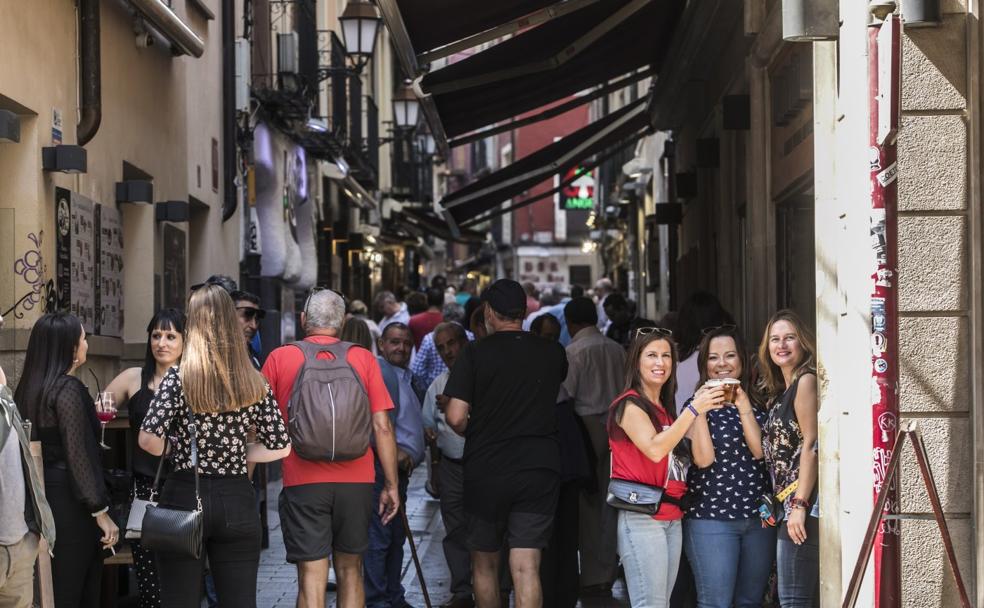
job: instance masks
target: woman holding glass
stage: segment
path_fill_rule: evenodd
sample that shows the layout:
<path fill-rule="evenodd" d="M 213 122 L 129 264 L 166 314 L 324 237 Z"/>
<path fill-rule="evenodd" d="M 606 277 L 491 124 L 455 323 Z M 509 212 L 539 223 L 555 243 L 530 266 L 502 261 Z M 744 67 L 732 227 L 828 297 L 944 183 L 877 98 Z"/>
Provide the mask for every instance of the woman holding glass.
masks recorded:
<path fill-rule="evenodd" d="M 206 285 L 192 292 L 188 306 L 188 322 L 180 368 L 171 367 L 164 375 L 142 424 L 138 440 L 140 448 L 159 457 L 170 438 L 172 443 L 173 471 L 165 482 L 158 501 L 161 507 L 191 511 L 199 504 L 203 514 L 203 549 L 201 559 L 157 551 L 163 605 L 169 608 L 199 608 L 200 586 L 206 558 L 215 583 L 220 605 L 255 608 L 261 532 L 252 484 L 247 476 L 247 462 L 268 462 L 283 458 L 291 451 L 284 420 L 266 381 L 250 361 L 232 299 L 224 289 L 215 285 Z M 197 448 L 198 489 L 193 461 L 192 440 Z M 256 443 L 248 442 L 249 429 L 255 428 Z M 195 434 L 189 427 L 189 417 L 194 418 Z"/>
<path fill-rule="evenodd" d="M 671 332 L 660 328 L 648 327 L 636 330 L 626 363 L 626 391 L 611 404 L 607 426 L 612 463 L 612 478 L 664 489 L 664 495 L 656 513 L 652 515 L 619 509 L 617 529 L 618 552 L 624 569 L 631 605 L 635 607 L 662 608 L 668 606 L 679 565 L 682 544 L 681 499 L 686 492 L 686 459 L 673 453 L 698 417 L 709 411 L 721 409 L 724 399 L 724 389 L 720 387 L 704 391 L 686 406 L 679 417 L 675 416 L 674 398 L 677 355 Z"/>
<path fill-rule="evenodd" d="M 770 489 L 761 442 L 761 428 L 767 414 L 751 400 L 747 391 L 747 356 L 741 336 L 733 324 L 705 330 L 698 349 L 699 388 L 693 399 L 698 399 L 713 386 L 731 384 L 734 392 L 727 395 L 726 407 L 700 415 L 689 430 L 693 461 L 688 478 L 689 491 L 693 501 L 684 521 L 684 550 L 694 574 L 699 608 L 760 608 L 767 587 L 776 548 L 775 528 L 762 527 L 756 508 L 758 499 Z"/>
<path fill-rule="evenodd" d="M 153 482 L 159 463 L 156 457 L 140 448 L 137 442 L 138 432 L 161 381 L 168 370 L 179 363 L 184 347 L 185 315 L 180 311 L 170 308 L 159 311 L 151 320 L 147 327 L 148 336 L 143 366 L 129 368 L 120 373 L 108 386 L 106 392 L 114 396 L 120 405 L 128 404 L 129 422 L 132 432 L 128 435 L 131 444 L 133 483 L 133 498 L 149 500 Z M 133 540 L 132 545 L 139 595 L 139 608 L 154 608 L 160 606 L 160 585 L 153 553 L 143 548 L 138 540 Z"/>
<path fill-rule="evenodd" d="M 31 440 L 40 440 L 42 446 L 45 492 L 54 518 L 57 536 L 57 551 L 51 561 L 55 608 L 96 607 L 99 603 L 104 551 L 119 542 L 119 530 L 108 514 L 109 498 L 103 476 L 98 445 L 99 424 L 94 403 L 85 385 L 72 375 L 85 362 L 88 347 L 83 327 L 77 317 L 66 312 L 43 315 L 32 328 L 24 363 L 24 371 L 14 396 L 23 417 L 33 423 Z"/>
<path fill-rule="evenodd" d="M 791 310 L 781 310 L 773 315 L 767 325 L 758 350 L 761 390 L 768 399 L 768 416 L 763 428 L 762 443 L 765 457 L 773 482 L 773 493 L 778 494 L 795 484 L 795 489 L 782 503 L 784 518 L 778 529 L 777 560 L 779 601 L 784 608 L 810 608 L 817 603 L 819 592 L 819 526 L 817 502 L 818 457 L 817 452 L 817 436 L 818 422 L 815 347 L 811 336 L 800 318 Z"/>

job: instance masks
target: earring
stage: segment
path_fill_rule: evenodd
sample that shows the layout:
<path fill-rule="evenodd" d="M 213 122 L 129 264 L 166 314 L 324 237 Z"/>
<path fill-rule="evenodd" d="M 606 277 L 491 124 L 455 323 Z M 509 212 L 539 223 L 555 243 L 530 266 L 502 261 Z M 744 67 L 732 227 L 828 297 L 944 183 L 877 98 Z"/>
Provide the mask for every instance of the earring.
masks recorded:
<path fill-rule="evenodd" d="M 77 359 L 73 359 L 73 364 L 78 364 L 79 360 L 76 358 Z"/>

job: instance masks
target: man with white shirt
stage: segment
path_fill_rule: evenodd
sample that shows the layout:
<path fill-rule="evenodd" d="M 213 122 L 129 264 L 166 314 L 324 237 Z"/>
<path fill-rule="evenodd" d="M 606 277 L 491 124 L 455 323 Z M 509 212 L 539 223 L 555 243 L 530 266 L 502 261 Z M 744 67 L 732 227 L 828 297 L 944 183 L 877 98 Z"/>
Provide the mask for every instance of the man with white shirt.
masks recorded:
<path fill-rule="evenodd" d="M 383 291 L 376 295 L 376 304 L 378 308 L 384 315 L 378 325 L 381 332 L 385 330 L 386 326 L 392 323 L 397 322 L 406 325 L 409 323 L 410 317 L 406 302 L 398 301 L 393 293 L 389 291 Z"/>
<path fill-rule="evenodd" d="M 609 406 L 622 391 L 625 371 L 625 350 L 621 345 L 603 335 L 597 328 L 597 312 L 592 299 L 581 297 L 572 299 L 566 304 L 564 313 L 572 339 L 566 350 L 569 366 L 568 374 L 563 387 L 574 401 L 574 408 L 590 438 L 595 483 L 589 485 L 581 492 L 579 522 L 580 583 L 583 597 L 593 595 L 607 595 L 615 578 L 617 565 L 616 548 L 616 513 L 606 505 L 605 500 L 610 473 L 606 420 Z"/>
<path fill-rule="evenodd" d="M 424 399 L 423 421 L 425 432 L 430 440 L 435 441 L 442 455 L 438 468 L 441 512 L 446 531 L 443 548 L 451 576 L 452 599 L 442 608 L 468 608 L 473 607 L 471 577 L 471 563 L 466 540 L 467 532 L 463 501 L 464 481 L 462 463 L 465 439 L 454 431 L 446 422 L 443 411 L 448 399 L 443 393 L 453 366 L 461 349 L 469 342 L 463 326 L 453 322 L 444 322 L 436 327 L 433 333 L 434 344 L 446 368 L 429 387 Z"/>

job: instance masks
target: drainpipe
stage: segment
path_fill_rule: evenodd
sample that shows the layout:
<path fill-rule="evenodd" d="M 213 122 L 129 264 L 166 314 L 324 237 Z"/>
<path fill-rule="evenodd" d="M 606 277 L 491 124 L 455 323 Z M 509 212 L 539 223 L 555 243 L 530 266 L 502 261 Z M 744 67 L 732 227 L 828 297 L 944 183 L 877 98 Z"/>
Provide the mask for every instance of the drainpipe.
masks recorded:
<path fill-rule="evenodd" d="M 80 62 L 79 69 L 80 91 L 80 115 L 77 127 L 77 144 L 83 146 L 93 139 L 99 128 L 101 121 L 101 67 L 100 44 L 100 0 L 79 0 L 79 44 Z"/>
<path fill-rule="evenodd" d="M 223 68 L 222 81 L 223 112 L 222 117 L 224 196 L 222 218 L 224 222 L 232 218 L 238 208 L 237 167 L 237 128 L 235 100 L 235 75 L 236 71 L 235 50 L 235 0 L 222 0 L 222 62 Z"/>
<path fill-rule="evenodd" d="M 896 3 L 885 0 L 868 2 L 874 19 L 868 30 L 868 65 L 870 172 L 870 233 L 877 265 L 871 278 L 872 362 L 872 411 L 873 501 L 882 488 L 893 451 L 899 416 L 898 313 L 897 261 L 898 231 L 897 133 L 899 126 L 900 68 L 901 43 L 899 18 L 893 12 Z M 901 604 L 900 521 L 890 516 L 898 513 L 898 477 L 894 477 L 874 543 L 875 606 L 879 608 L 898 608 Z"/>

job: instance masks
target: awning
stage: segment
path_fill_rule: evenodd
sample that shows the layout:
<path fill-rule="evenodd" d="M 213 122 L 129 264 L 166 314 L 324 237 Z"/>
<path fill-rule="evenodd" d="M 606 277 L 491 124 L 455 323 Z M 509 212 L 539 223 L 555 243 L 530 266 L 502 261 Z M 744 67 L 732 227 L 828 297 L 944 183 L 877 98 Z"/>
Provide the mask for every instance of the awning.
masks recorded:
<path fill-rule="evenodd" d="M 644 99 L 640 99 L 537 151 L 513 163 L 446 196 L 436 206 L 455 230 L 462 223 L 494 208 L 520 194 L 546 179 L 589 157 L 636 138 L 649 130 L 649 120 Z"/>
<path fill-rule="evenodd" d="M 404 207 L 401 211 L 394 213 L 396 219 L 407 226 L 424 234 L 429 234 L 444 240 L 462 243 L 481 243 L 486 241 L 486 232 L 462 229 L 455 235 L 444 220 L 428 210 L 408 208 Z"/>
<path fill-rule="evenodd" d="M 674 27 L 687 0 L 526 0 L 498 0 L 484 3 L 432 0 L 377 0 L 405 74 L 415 78 L 423 112 L 442 151 L 448 153 L 447 140 L 546 105 L 643 68 L 654 71 L 660 67 Z M 470 57 L 427 74 L 432 60 L 510 35 L 514 36 Z"/>
<path fill-rule="evenodd" d="M 419 83 L 421 91 L 432 98 L 444 130 L 449 138 L 534 109 L 646 66 L 658 68 L 669 41 L 669 33 L 683 5 L 681 0 L 601 0 L 593 4 L 518 35 L 489 49 L 425 75 Z"/>

